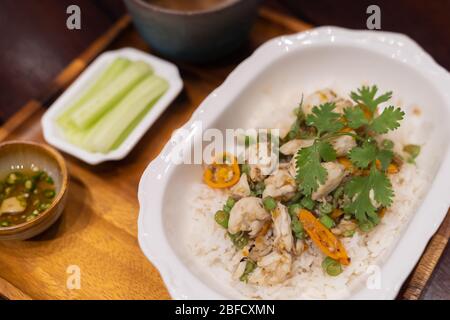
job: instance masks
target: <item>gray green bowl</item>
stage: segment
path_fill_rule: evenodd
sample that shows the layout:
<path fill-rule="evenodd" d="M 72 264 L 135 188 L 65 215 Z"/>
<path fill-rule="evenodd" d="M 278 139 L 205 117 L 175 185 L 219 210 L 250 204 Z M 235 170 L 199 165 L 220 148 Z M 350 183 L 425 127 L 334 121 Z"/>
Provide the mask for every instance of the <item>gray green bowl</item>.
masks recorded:
<path fill-rule="evenodd" d="M 162 54 L 173 59 L 192 62 L 207 62 L 221 58 L 231 53 L 244 43 L 257 13 L 257 7 L 261 0 L 231 0 L 207 10 L 193 11 L 180 11 L 168 9 L 153 5 L 143 0 L 124 0 L 129 12 L 138 31 L 151 47 Z"/>

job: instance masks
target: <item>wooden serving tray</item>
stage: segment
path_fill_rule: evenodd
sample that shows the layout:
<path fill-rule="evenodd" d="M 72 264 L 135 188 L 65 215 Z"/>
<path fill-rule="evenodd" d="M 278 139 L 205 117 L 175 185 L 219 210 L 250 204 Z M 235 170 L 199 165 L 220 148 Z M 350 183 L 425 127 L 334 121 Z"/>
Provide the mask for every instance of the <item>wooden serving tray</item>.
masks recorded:
<path fill-rule="evenodd" d="M 192 113 L 206 96 L 222 82 L 235 66 L 266 40 L 277 36 L 307 30 L 310 25 L 263 6 L 252 31 L 248 45 L 227 60 L 213 65 L 198 66 L 176 63 L 180 68 L 185 87 L 180 95 L 152 127 L 125 160 L 105 163 L 94 167 L 85 164 L 65 154 L 70 173 L 70 186 L 67 206 L 61 218 L 46 232 L 28 241 L 0 242 L 0 295 L 10 299 L 166 299 L 170 297 L 157 271 L 141 252 L 137 240 L 137 221 L 138 213 L 137 188 L 140 177 L 148 163 L 155 158 L 170 137 L 172 132 L 188 120 Z M 47 107 L 82 71 L 101 51 L 129 46 L 148 51 L 152 51 L 130 25 L 130 17 L 124 16 L 84 52 L 63 70 L 39 99 L 30 101 L 0 129 L 0 141 L 18 139 L 43 142 L 40 120 Z M 448 241 L 449 235 L 449 214 L 447 219 L 431 241 L 422 259 L 406 284 L 399 298 L 418 299 Z M 81 289 L 68 289 L 66 284 L 70 275 L 68 268 L 73 265 L 79 266 L 81 274 Z"/>

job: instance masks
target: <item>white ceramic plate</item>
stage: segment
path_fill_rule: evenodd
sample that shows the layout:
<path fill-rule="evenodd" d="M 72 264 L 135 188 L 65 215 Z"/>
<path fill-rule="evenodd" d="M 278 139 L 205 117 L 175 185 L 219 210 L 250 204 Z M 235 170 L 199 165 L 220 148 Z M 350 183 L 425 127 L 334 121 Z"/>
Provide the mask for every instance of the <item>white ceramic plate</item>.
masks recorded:
<path fill-rule="evenodd" d="M 355 289 L 349 298 L 356 299 L 394 299 L 402 284 L 420 257 L 427 243 L 442 221 L 449 207 L 450 193 L 450 154 L 449 150 L 450 74 L 440 66 L 411 39 L 403 35 L 385 32 L 355 31 L 332 27 L 322 27 L 294 35 L 277 38 L 265 43 L 231 73 L 224 83 L 206 98 L 184 127 L 194 133 L 198 128 L 195 121 L 202 121 L 203 128 L 244 128 L 249 125 L 245 121 L 250 115 L 261 111 L 266 103 L 277 103 L 293 92 L 311 92 L 331 85 L 340 87 L 346 93 L 364 83 L 377 84 L 382 92 L 393 89 L 396 97 L 401 97 L 403 105 L 415 104 L 422 107 L 424 120 L 431 124 L 428 133 L 429 139 L 421 151 L 420 164 L 431 181 L 427 193 L 398 241 L 394 244 L 390 254 L 381 266 L 382 288 L 374 290 L 363 288 Z M 201 181 L 202 171 L 199 165 L 173 165 L 168 159 L 174 148 L 174 143 L 168 143 L 158 157 L 150 163 L 142 177 L 139 187 L 140 214 L 138 223 L 139 231 L 139 242 L 144 253 L 159 270 L 173 298 L 180 299 L 204 299 L 237 298 L 236 292 L 198 268 L 183 239 L 189 222 L 183 209 L 190 205 L 186 193 L 192 185 Z M 191 146 L 199 141 L 186 140 L 185 144 Z"/>
<path fill-rule="evenodd" d="M 144 52 L 133 48 L 123 48 L 118 50 L 106 52 L 98 56 L 82 74 L 78 78 L 50 107 L 41 120 L 45 139 L 48 143 L 61 150 L 76 157 L 85 162 L 94 165 L 109 160 L 116 160 L 123 159 L 132 149 L 144 134 L 181 91 L 183 84 L 179 74 L 178 68 L 173 64 Z M 55 118 L 79 96 L 81 92 L 91 84 L 103 69 L 117 57 L 123 57 L 132 60 L 141 60 L 151 65 L 154 69 L 155 73 L 167 80 L 169 84 L 169 88 L 165 93 L 155 104 L 152 108 L 126 139 L 118 148 L 107 153 L 93 153 L 82 149 L 77 146 L 70 143 L 65 140 L 60 129 L 55 123 Z"/>

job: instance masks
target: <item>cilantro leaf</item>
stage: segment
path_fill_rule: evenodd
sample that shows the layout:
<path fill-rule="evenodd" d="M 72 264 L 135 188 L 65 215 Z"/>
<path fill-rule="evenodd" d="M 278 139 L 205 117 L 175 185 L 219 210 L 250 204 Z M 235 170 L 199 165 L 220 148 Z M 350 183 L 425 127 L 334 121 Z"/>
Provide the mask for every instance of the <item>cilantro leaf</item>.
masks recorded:
<path fill-rule="evenodd" d="M 336 152 L 330 143 L 323 141 L 317 140 L 309 147 L 300 149 L 296 156 L 296 164 L 297 172 L 296 179 L 304 194 L 308 196 L 318 189 L 319 184 L 325 183 L 327 176 L 327 170 L 321 165 L 321 161 L 332 161 L 336 160 Z"/>
<path fill-rule="evenodd" d="M 300 149 L 297 154 L 296 159 L 297 174 L 296 178 L 302 190 L 305 195 L 311 195 L 318 187 L 320 182 L 322 184 L 326 181 L 327 175 L 326 169 L 321 166 L 320 144 L 316 142 L 309 147 Z"/>
<path fill-rule="evenodd" d="M 332 145 L 328 142 L 318 142 L 319 146 L 319 153 L 321 157 L 324 161 L 332 161 L 336 160 L 337 154 L 336 156 L 336 152 Z"/>
<path fill-rule="evenodd" d="M 385 173 L 373 168 L 369 176 L 371 179 L 372 186 L 374 191 L 374 199 L 383 206 L 388 207 L 392 204 L 392 198 L 394 194 L 392 188 L 391 182 Z"/>
<path fill-rule="evenodd" d="M 393 153 L 392 151 L 387 149 L 382 149 L 384 150 L 380 150 L 377 155 L 377 159 L 379 160 L 381 164 L 381 168 L 384 170 L 386 170 L 391 162 L 393 157 Z"/>
<path fill-rule="evenodd" d="M 319 136 L 323 133 L 327 132 L 332 133 L 337 132 L 343 128 L 344 124 L 340 121 L 341 115 L 338 113 L 332 111 L 336 108 L 334 103 L 326 103 L 319 106 L 315 106 L 312 110 L 312 114 L 309 114 L 306 118 L 306 124 L 317 128 Z"/>
<path fill-rule="evenodd" d="M 383 134 L 391 130 L 397 129 L 400 125 L 399 121 L 401 121 L 405 114 L 400 108 L 395 109 L 395 106 L 390 106 L 383 110 L 383 112 L 376 118 L 375 118 L 369 126 L 369 128 L 379 134 Z"/>
<path fill-rule="evenodd" d="M 367 118 L 365 116 L 364 111 L 358 106 L 354 106 L 356 107 L 349 107 L 344 109 L 344 113 L 345 117 L 347 120 L 347 124 L 350 128 L 355 129 L 356 129 L 360 127 L 369 123 Z"/>
<path fill-rule="evenodd" d="M 374 113 L 378 105 L 389 100 L 393 96 L 391 91 L 385 93 L 379 97 L 375 98 L 375 96 L 378 90 L 377 86 L 373 85 L 372 87 L 364 86 L 356 90 L 359 92 L 351 92 L 351 97 L 357 104 L 361 104 L 367 106 L 372 113 Z"/>
<path fill-rule="evenodd" d="M 347 182 L 344 188 L 344 193 L 352 200 L 343 208 L 346 213 L 354 214 L 357 220 L 361 223 L 367 222 L 369 220 L 376 224 L 380 221 L 376 209 L 371 200 L 371 192 L 373 192 L 373 199 L 383 206 L 390 206 L 392 202 L 393 193 L 391 184 L 385 173 L 378 170 L 375 165 L 372 165 L 368 176 L 356 176 Z"/>
<path fill-rule="evenodd" d="M 370 186 L 368 177 L 360 176 L 355 176 L 345 184 L 344 188 L 344 192 L 349 198 L 353 200 L 344 207 L 344 212 L 349 213 L 355 215 L 355 217 L 360 223 L 368 221 L 368 216 L 373 216 L 376 212 L 376 208 L 372 204 L 370 200 Z"/>
<path fill-rule="evenodd" d="M 354 147 L 349 153 L 349 157 L 352 163 L 356 166 L 360 168 L 367 168 L 371 162 L 373 162 L 376 158 L 378 151 L 376 145 L 373 143 L 369 143 L 365 142 L 361 147 Z"/>

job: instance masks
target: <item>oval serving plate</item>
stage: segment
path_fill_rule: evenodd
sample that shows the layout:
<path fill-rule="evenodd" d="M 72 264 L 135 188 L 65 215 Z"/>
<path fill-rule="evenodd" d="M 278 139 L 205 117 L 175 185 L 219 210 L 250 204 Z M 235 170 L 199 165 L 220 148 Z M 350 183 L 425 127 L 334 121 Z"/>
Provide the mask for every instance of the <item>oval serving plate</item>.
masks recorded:
<path fill-rule="evenodd" d="M 140 139 L 151 126 L 176 97 L 182 89 L 183 85 L 178 69 L 174 64 L 139 50 L 132 48 L 123 48 L 118 50 L 105 52 L 98 56 L 67 90 L 54 102 L 43 116 L 41 121 L 45 140 L 50 144 L 59 149 L 91 165 L 95 165 L 108 160 L 118 160 L 122 159 L 130 152 Z M 151 109 L 118 148 L 107 153 L 95 153 L 89 152 L 81 148 L 66 141 L 57 125 L 55 123 L 55 119 L 83 90 L 89 86 L 102 69 L 117 57 L 123 57 L 132 60 L 140 60 L 149 64 L 153 67 L 155 74 L 165 79 L 169 84 L 169 88 L 154 105 Z"/>
<path fill-rule="evenodd" d="M 429 183 L 426 187 L 427 191 L 412 217 L 379 265 L 381 286 L 374 290 L 361 285 L 353 288 L 341 298 L 362 299 L 394 299 L 402 284 L 420 257 L 427 243 L 442 221 L 449 207 L 450 173 L 449 128 L 447 124 L 450 119 L 450 75 L 413 41 L 404 35 L 386 32 L 354 31 L 332 27 L 322 27 L 293 35 L 273 39 L 264 44 L 230 74 L 223 84 L 206 98 L 183 128 L 189 130 L 192 138 L 200 129 L 199 120 L 204 128 L 239 128 L 252 127 L 243 120 L 256 112 L 262 112 L 266 103 L 277 103 L 285 99 L 288 94 L 314 91 L 328 86 L 337 87 L 346 93 L 364 83 L 377 84 L 381 90 L 393 90 L 396 97 L 402 97 L 402 105 L 418 105 L 424 108 L 423 116 L 429 125 L 428 140 L 424 147 L 418 164 L 425 169 Z M 138 225 L 138 236 L 140 245 L 145 255 L 159 270 L 172 297 L 176 299 L 208 299 L 243 298 L 234 289 L 199 268 L 184 241 L 188 222 L 184 209 L 190 204 L 185 192 L 201 180 L 201 165 L 175 165 L 170 162 L 171 153 L 175 151 L 175 143 L 169 142 L 157 158 L 150 163 L 141 178 L 138 194 L 140 206 Z M 194 139 L 181 142 L 191 148 L 200 141 Z"/>

